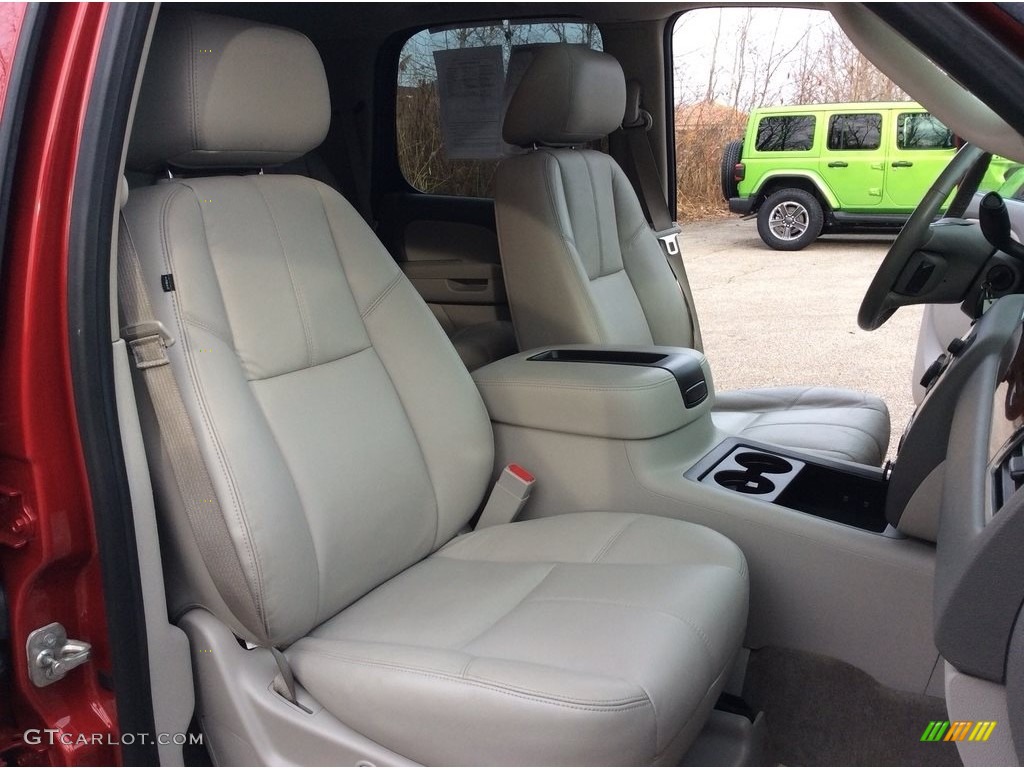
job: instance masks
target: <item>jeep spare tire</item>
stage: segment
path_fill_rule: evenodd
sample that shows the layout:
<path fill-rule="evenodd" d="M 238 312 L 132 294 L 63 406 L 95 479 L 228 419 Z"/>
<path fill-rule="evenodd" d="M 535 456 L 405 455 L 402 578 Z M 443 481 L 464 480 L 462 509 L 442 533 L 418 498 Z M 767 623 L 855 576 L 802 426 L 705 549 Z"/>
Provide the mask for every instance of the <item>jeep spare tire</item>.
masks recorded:
<path fill-rule="evenodd" d="M 744 141 L 740 139 L 729 142 L 723 149 L 721 165 L 721 185 L 723 197 L 727 201 L 731 198 L 738 197 L 737 183 L 735 179 L 735 165 L 740 162 Z"/>
<path fill-rule="evenodd" d="M 816 240 L 822 230 L 824 218 L 822 208 L 815 196 L 803 189 L 791 188 L 780 190 L 770 195 L 760 206 L 757 219 L 758 232 L 763 241 L 773 249 L 787 251 L 800 250 Z"/>

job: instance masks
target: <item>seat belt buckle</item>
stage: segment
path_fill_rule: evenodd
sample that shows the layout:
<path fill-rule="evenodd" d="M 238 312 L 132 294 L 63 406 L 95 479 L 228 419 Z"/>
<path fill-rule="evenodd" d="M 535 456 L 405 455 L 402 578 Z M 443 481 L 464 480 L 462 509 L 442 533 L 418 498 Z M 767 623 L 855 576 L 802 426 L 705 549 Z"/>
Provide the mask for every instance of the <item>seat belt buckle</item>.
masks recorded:
<path fill-rule="evenodd" d="M 677 227 L 665 234 L 659 233 L 657 236 L 667 256 L 673 256 L 678 255 L 680 251 L 678 240 L 679 231 Z"/>
<path fill-rule="evenodd" d="M 527 502 L 535 482 L 535 476 L 517 464 L 506 465 L 496 482 L 476 524 L 476 530 L 495 525 L 505 524 L 513 522 Z"/>
<path fill-rule="evenodd" d="M 174 339 L 161 322 L 152 320 L 124 326 L 121 330 L 121 336 L 127 343 L 132 353 L 137 368 L 141 370 L 164 365 L 169 362 L 165 350 L 174 344 Z"/>

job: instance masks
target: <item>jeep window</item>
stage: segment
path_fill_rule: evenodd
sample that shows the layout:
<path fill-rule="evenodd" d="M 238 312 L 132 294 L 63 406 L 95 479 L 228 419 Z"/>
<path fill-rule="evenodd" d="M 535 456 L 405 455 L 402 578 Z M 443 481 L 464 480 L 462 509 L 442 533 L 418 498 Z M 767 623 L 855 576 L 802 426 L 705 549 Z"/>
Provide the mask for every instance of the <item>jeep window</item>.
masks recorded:
<path fill-rule="evenodd" d="M 900 113 L 897 118 L 897 148 L 901 150 L 938 149 L 951 149 L 955 147 L 954 132 L 928 113 Z"/>
<path fill-rule="evenodd" d="M 881 135 L 882 115 L 877 113 L 865 113 L 863 114 L 845 114 L 833 115 L 829 121 L 829 126 L 827 146 L 829 150 L 874 150 L 879 148 L 881 141 Z"/>
<path fill-rule="evenodd" d="M 810 115 L 804 116 L 770 116 L 762 118 L 758 125 L 755 147 L 758 152 L 789 151 L 805 151 L 810 150 L 813 144 L 815 125 L 815 116 Z"/>
<path fill-rule="evenodd" d="M 484 24 L 424 29 L 408 38 L 399 55 L 396 97 L 396 129 L 399 166 L 409 184 L 420 191 L 437 194 L 485 197 L 491 194 L 491 181 L 500 158 L 512 150 L 501 139 L 501 123 L 507 101 L 531 54 L 528 48 L 538 44 L 566 42 L 602 50 L 602 37 L 595 23 L 559 20 L 522 23 L 499 21 Z"/>

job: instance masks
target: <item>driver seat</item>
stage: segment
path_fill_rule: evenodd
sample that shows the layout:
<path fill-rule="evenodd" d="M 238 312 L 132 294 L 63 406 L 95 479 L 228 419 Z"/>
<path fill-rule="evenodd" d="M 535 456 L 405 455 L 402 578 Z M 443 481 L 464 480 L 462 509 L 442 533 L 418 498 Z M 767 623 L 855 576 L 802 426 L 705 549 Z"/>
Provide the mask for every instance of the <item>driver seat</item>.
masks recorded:
<path fill-rule="evenodd" d="M 503 128 L 505 141 L 529 150 L 503 161 L 497 171 L 495 193 L 497 227 L 507 293 L 520 348 L 576 343 L 694 347 L 697 319 L 692 307 L 688 307 L 627 177 L 611 156 L 579 146 L 605 137 L 622 123 L 627 98 L 623 70 L 612 56 L 580 46 L 557 44 L 542 47 L 534 56 L 510 102 Z M 729 433 L 839 459 L 878 466 L 885 459 L 891 426 L 886 405 L 877 397 L 851 390 L 817 387 L 775 387 L 716 393 L 714 412 L 715 425 Z"/>

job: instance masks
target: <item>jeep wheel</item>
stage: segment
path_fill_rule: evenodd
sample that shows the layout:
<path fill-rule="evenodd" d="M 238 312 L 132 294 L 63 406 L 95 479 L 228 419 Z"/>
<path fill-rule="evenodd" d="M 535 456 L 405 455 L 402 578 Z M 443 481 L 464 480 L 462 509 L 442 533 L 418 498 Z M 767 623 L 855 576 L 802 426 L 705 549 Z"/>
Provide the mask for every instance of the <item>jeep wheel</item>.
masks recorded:
<path fill-rule="evenodd" d="M 723 196 L 726 201 L 739 195 L 735 178 L 735 165 L 740 162 L 742 154 L 743 139 L 730 141 L 724 148 L 721 163 L 721 187 Z"/>
<path fill-rule="evenodd" d="M 818 238 L 822 230 L 824 218 L 821 205 L 813 195 L 801 189 L 783 189 L 772 194 L 761 204 L 758 214 L 758 232 L 762 240 L 770 247 L 777 250 L 793 251 L 802 249 Z"/>

